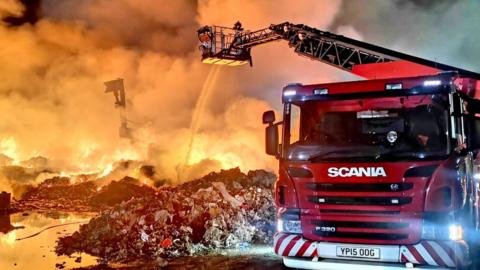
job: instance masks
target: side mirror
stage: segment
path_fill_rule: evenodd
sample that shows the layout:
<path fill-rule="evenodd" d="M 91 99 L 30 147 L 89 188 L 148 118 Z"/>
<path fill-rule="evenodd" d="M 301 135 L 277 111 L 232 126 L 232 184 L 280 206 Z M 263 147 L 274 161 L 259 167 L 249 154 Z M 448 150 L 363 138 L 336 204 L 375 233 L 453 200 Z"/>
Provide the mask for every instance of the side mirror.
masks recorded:
<path fill-rule="evenodd" d="M 264 111 L 262 118 L 263 124 L 268 124 L 270 125 L 274 123 L 275 121 L 275 115 L 274 111 L 270 110 L 265 112 Z"/>
<path fill-rule="evenodd" d="M 278 125 L 270 125 L 266 127 L 265 138 L 266 150 L 266 154 L 278 157 L 279 153 L 279 138 Z"/>

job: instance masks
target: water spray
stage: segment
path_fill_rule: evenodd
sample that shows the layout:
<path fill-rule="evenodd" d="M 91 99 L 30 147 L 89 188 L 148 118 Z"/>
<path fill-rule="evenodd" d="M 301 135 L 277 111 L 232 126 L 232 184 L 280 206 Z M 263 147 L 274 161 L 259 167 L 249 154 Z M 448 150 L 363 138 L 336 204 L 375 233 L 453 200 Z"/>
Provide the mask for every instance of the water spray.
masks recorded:
<path fill-rule="evenodd" d="M 177 177 L 179 181 L 181 177 L 181 168 L 190 164 L 191 160 L 191 154 L 195 144 L 195 138 L 198 131 L 199 125 L 203 115 L 205 111 L 206 106 L 214 88 L 220 70 L 220 66 L 214 66 L 209 72 L 205 81 L 204 82 L 198 98 L 193 112 L 189 132 L 190 130 L 190 135 L 189 142 L 186 155 L 183 164 L 177 168 Z"/>

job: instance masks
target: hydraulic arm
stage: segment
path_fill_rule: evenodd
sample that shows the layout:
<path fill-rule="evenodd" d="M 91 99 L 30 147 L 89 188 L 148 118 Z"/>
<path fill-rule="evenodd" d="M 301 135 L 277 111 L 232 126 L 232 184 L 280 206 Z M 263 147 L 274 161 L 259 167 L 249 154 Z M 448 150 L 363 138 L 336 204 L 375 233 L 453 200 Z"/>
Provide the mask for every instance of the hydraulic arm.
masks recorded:
<path fill-rule="evenodd" d="M 466 70 L 406 54 L 343 36 L 320 30 L 301 24 L 294 24 L 287 22 L 279 24 L 273 24 L 267 28 L 251 32 L 244 30 L 238 21 L 233 28 L 217 26 L 204 26 L 198 30 L 203 63 L 229 65 L 233 66 L 248 63 L 252 64 L 251 49 L 256 46 L 279 40 L 286 40 L 297 54 L 316 60 L 369 79 L 387 77 L 397 77 L 434 74 L 443 71 L 456 71 L 461 76 L 476 80 L 480 79 L 480 74 Z"/>

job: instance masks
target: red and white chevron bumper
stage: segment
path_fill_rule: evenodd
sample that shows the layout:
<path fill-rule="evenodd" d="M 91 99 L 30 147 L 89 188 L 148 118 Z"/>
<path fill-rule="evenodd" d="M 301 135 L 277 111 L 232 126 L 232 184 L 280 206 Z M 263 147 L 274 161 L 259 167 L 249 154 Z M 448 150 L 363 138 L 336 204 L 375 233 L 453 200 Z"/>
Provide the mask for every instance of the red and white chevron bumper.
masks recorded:
<path fill-rule="evenodd" d="M 468 247 L 465 242 L 443 241 L 423 241 L 415 245 L 401 246 L 400 262 L 404 263 L 409 262 L 415 264 L 436 266 L 451 267 L 463 266 L 468 264 Z"/>
<path fill-rule="evenodd" d="M 301 235 L 281 233 L 274 234 L 274 250 L 276 254 L 281 256 L 298 257 L 311 257 L 318 256 L 318 252 L 317 243 L 309 240 L 304 239 Z"/>
<path fill-rule="evenodd" d="M 378 261 L 381 262 L 406 263 L 410 262 L 414 264 L 444 267 L 456 267 L 467 264 L 468 252 L 468 248 L 466 244 L 462 242 L 446 241 L 423 241 L 415 245 L 365 245 L 366 247 L 379 248 L 381 257 Z M 277 233 L 274 237 L 274 250 L 276 254 L 285 257 L 315 257 L 335 259 L 351 259 L 353 258 L 336 257 L 336 247 L 350 245 L 346 243 L 331 243 L 311 241 L 303 238 L 301 235 L 282 233 Z M 355 258 L 358 261 L 363 259 Z"/>

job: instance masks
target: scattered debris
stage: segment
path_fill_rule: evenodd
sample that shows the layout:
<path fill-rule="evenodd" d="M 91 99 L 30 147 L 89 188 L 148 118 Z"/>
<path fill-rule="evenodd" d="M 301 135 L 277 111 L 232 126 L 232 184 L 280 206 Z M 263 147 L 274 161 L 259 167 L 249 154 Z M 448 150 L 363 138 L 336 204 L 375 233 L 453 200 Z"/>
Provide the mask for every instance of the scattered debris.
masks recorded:
<path fill-rule="evenodd" d="M 129 262 L 141 260 L 158 261 L 158 266 L 163 266 L 167 263 L 163 258 L 189 255 L 204 254 L 217 249 L 229 248 L 248 249 L 251 244 L 267 244 L 271 242 L 275 228 L 274 224 L 275 210 L 273 203 L 273 185 L 276 175 L 263 171 L 251 171 L 246 175 L 237 168 L 215 173 L 211 173 L 202 178 L 174 187 L 163 187 L 159 189 L 141 190 L 144 196 L 136 196 L 101 212 L 87 224 L 83 225 L 73 235 L 60 238 L 57 243 L 56 250 L 57 255 L 71 255 L 76 252 L 82 252 L 99 257 L 100 261 L 109 262 Z"/>

